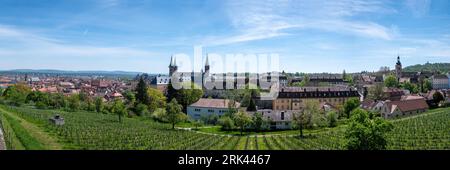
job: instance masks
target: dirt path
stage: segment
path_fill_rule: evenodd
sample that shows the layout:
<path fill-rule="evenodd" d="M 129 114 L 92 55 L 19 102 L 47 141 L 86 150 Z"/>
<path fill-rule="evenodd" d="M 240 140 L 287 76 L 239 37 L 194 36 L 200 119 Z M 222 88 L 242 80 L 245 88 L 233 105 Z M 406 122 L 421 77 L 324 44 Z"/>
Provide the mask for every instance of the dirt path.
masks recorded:
<path fill-rule="evenodd" d="M 56 139 L 51 136 L 41 128 L 34 124 L 29 122 L 13 113 L 3 109 L 4 108 L 0 108 L 0 112 L 2 112 L 14 118 L 15 119 L 20 121 L 21 126 L 27 130 L 31 136 L 38 140 L 43 145 L 45 149 L 54 150 L 61 150 L 63 147 L 58 143 Z"/>

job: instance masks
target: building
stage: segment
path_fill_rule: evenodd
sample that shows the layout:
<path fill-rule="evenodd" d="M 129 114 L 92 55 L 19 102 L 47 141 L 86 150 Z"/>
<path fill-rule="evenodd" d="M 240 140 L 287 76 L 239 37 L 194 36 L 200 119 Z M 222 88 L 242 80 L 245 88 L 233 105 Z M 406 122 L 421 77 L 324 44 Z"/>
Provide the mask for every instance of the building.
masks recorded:
<path fill-rule="evenodd" d="M 427 111 L 429 107 L 425 100 L 423 99 L 414 99 L 410 100 L 390 101 L 386 101 L 381 109 L 381 116 L 387 119 L 391 118 L 395 118 L 412 115 L 418 114 Z"/>
<path fill-rule="evenodd" d="M 201 98 L 196 102 L 192 104 L 187 107 L 187 115 L 194 119 L 199 119 L 203 116 L 206 116 L 214 114 L 220 116 L 224 114 L 228 111 L 230 103 L 230 100 L 226 99 L 215 99 Z M 235 108 L 239 108 L 241 103 L 237 102 L 235 104 Z"/>
<path fill-rule="evenodd" d="M 168 76 L 159 75 L 155 77 L 154 77 L 150 83 L 150 86 L 153 88 L 157 89 L 163 93 L 164 94 L 166 94 L 168 86 L 170 82 L 170 79 L 172 79 Z"/>
<path fill-rule="evenodd" d="M 442 89 L 446 89 L 449 88 L 449 77 L 448 79 L 447 75 L 434 75 L 431 77 L 432 85 L 433 89 L 438 89 L 438 90 Z"/>
<path fill-rule="evenodd" d="M 269 129 L 273 130 L 278 129 L 291 129 L 292 127 L 292 116 L 295 111 L 276 111 L 269 109 L 260 109 L 262 110 L 258 110 L 257 112 L 262 114 L 263 119 L 265 119 L 268 123 L 267 127 L 263 127 L 263 129 Z M 249 112 L 248 114 L 251 116 L 252 116 L 256 113 L 254 112 Z"/>
<path fill-rule="evenodd" d="M 306 101 L 316 101 L 319 103 L 327 103 L 327 105 L 335 106 L 342 105 L 347 101 L 354 98 L 359 100 L 360 94 L 352 88 L 342 87 L 335 86 L 337 87 L 282 87 L 276 99 L 272 101 L 272 109 L 277 111 L 284 110 L 302 110 L 305 106 Z"/>
<path fill-rule="evenodd" d="M 384 90 L 384 95 L 386 98 L 386 100 L 397 101 L 401 100 L 401 97 L 406 94 L 404 90 L 396 88 L 387 88 L 385 89 Z"/>

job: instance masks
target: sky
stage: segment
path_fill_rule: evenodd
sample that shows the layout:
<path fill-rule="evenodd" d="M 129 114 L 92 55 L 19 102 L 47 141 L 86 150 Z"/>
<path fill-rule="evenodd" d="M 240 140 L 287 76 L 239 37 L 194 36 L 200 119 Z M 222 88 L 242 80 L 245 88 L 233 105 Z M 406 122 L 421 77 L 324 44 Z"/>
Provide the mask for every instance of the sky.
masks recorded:
<path fill-rule="evenodd" d="M 450 0 L 373 0 L 369 1 L 357 0 L 276 0 L 234 0 L 230 1 L 200 0 L 43 0 L 36 1 L 22 0 L 0 0 L 0 70 L 19 69 L 103 70 L 108 71 L 116 70 L 155 73 L 167 73 L 171 55 L 182 53 L 194 56 L 194 46 L 202 46 L 202 53 L 216 53 L 220 55 L 237 54 L 279 54 L 279 69 L 289 72 L 343 72 L 375 71 L 384 65 L 393 69 L 399 54 L 404 66 L 425 63 L 450 62 Z M 216 67 L 212 67 L 212 72 L 220 72 Z"/>

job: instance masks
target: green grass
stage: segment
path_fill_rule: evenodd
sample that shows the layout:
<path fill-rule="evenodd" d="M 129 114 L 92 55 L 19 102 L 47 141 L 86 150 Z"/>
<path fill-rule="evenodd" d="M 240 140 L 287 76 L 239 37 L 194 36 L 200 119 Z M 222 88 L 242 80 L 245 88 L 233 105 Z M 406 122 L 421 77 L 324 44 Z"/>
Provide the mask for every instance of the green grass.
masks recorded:
<path fill-rule="evenodd" d="M 6 114 L 5 113 L 4 117 L 9 124 L 18 140 L 23 147 L 28 150 L 40 150 L 44 149 L 41 143 L 36 139 L 32 136 L 30 134 L 26 129 L 22 126 L 20 121 Z"/>

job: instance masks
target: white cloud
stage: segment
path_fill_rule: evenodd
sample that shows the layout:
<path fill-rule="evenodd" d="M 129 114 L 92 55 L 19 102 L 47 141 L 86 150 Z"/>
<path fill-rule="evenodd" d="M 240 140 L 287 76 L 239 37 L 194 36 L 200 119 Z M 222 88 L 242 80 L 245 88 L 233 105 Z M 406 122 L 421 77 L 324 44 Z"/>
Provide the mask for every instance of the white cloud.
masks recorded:
<path fill-rule="evenodd" d="M 120 58 L 145 57 L 154 55 L 154 53 L 142 50 L 125 47 L 110 47 L 92 46 L 73 44 L 41 36 L 37 34 L 11 27 L 0 25 L 0 57 L 15 57 L 20 58 L 22 57 L 37 56 L 58 58 L 65 57 L 87 57 L 92 59 L 97 58 Z M 4 46 L 9 45 L 4 42 L 11 43 L 15 45 L 9 48 Z"/>

